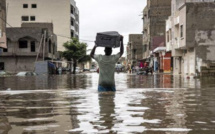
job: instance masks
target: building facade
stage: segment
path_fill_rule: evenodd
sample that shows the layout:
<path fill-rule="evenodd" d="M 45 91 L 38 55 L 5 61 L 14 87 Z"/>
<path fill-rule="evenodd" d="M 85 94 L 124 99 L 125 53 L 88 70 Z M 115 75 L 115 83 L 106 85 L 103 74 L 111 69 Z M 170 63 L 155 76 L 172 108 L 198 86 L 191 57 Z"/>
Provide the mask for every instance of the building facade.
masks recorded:
<path fill-rule="evenodd" d="M 129 34 L 129 41 L 127 47 L 127 63 L 130 64 L 134 64 L 138 63 L 138 61 L 142 60 L 142 55 L 143 51 L 141 50 L 143 50 L 142 43 L 143 38 L 142 34 Z"/>
<path fill-rule="evenodd" d="M 59 51 L 63 51 L 64 49 L 63 44 L 68 41 L 72 37 L 80 38 L 79 37 L 79 11 L 74 0 L 7 0 L 8 6 L 7 20 L 9 24 L 13 27 L 21 27 L 21 24 L 26 22 L 31 23 L 39 22 L 40 23 L 53 23 L 54 27 L 54 33 L 57 35 L 58 39 L 57 44 L 58 42 L 58 46 L 57 50 Z M 6 26 L 9 27 L 11 26 Z"/>
<path fill-rule="evenodd" d="M 57 38 L 52 29 L 50 29 L 54 26 L 50 23 L 44 23 L 40 24 L 34 24 L 38 27 L 33 27 L 33 25 L 29 26 L 29 24 L 23 24 L 23 27 L 17 28 L 7 28 L 7 44 L 8 48 L 3 51 L 0 55 L 0 70 L 11 73 L 16 73 L 22 71 L 34 71 L 34 63 L 37 61 L 52 60 L 56 59 L 57 48 L 56 43 L 57 45 Z"/>
<path fill-rule="evenodd" d="M 0 3 L 0 54 L 2 50 L 1 48 L 5 48 L 7 47 L 6 44 L 6 2 L 5 0 L 1 0 Z"/>
<path fill-rule="evenodd" d="M 166 45 L 167 51 L 172 51 L 173 61 L 173 70 L 174 74 L 193 75 L 199 75 L 204 73 L 207 74 L 215 74 L 214 64 L 215 62 L 214 54 L 215 52 L 215 26 L 214 22 L 215 10 L 215 5 L 214 0 L 208 0 L 203 2 L 200 0 L 185 1 L 183 0 L 172 0 L 172 12 L 170 18 L 166 22 L 166 37 L 167 47 Z"/>
<path fill-rule="evenodd" d="M 156 47 L 154 43 L 153 42 L 153 38 L 156 37 L 160 36 L 164 38 L 165 38 L 165 21 L 171 13 L 171 0 L 147 0 L 147 4 L 143 11 L 143 50 L 143 59 L 145 59 L 149 57 L 150 56 L 150 52 L 154 50 Z M 155 44 L 158 45 L 160 44 Z"/>

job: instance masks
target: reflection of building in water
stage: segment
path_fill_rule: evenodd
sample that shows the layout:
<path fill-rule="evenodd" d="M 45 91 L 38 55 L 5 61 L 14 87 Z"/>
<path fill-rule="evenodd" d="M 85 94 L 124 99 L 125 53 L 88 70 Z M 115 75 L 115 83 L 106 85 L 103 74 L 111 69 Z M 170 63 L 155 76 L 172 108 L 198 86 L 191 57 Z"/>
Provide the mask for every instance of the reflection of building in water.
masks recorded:
<path fill-rule="evenodd" d="M 214 133 L 215 110 L 214 106 L 215 102 L 214 98 L 215 98 L 214 88 L 196 88 L 187 90 L 185 95 L 186 99 L 186 105 L 184 105 L 184 109 L 186 109 L 187 113 L 187 115 L 186 120 L 187 118 L 186 126 L 192 129 L 192 130 L 196 130 L 196 133 L 199 133 L 204 134 L 208 132 L 209 133 Z"/>
<path fill-rule="evenodd" d="M 7 116 L 5 116 L 6 114 L 6 109 L 5 111 L 6 108 L 4 102 L 1 102 L 1 100 L 0 101 L 0 108 L 1 106 L 0 111 L 0 133 L 3 134 L 8 134 L 8 133 L 11 128 L 11 126 L 8 120 Z M 1 99 L 2 99 L 3 99 L 2 95 L 1 97 L 0 95 Z"/>
<path fill-rule="evenodd" d="M 166 74 L 168 75 L 160 75 L 159 74 L 160 78 L 159 84 L 161 88 L 171 88 L 172 86 L 172 77 L 174 76 L 170 75 Z"/>
<path fill-rule="evenodd" d="M 9 121 L 9 123 L 13 129 L 10 130 L 10 133 L 15 134 L 38 132 L 44 133 L 52 129 L 47 126 L 53 124 L 54 124 L 58 121 L 53 118 L 53 117 L 59 114 L 54 112 L 56 111 L 54 110 L 57 105 L 51 102 L 56 99 L 56 95 L 51 93 L 43 92 L 36 92 L 32 91 L 32 93 L 28 93 L 31 91 L 11 91 L 7 98 L 7 101 L 5 98 L 5 104 L 6 110 L 2 112 L 1 113 L 5 114 Z"/>
<path fill-rule="evenodd" d="M 91 79 L 90 77 L 92 76 L 85 74 L 87 75 L 83 74 L 85 75 L 72 75 L 68 74 L 70 75 L 58 75 L 52 78 L 56 79 L 55 80 L 57 84 L 56 87 L 59 89 L 85 89 L 93 86 L 91 86 L 92 84 Z M 53 84 L 51 81 L 49 82 Z"/>
<path fill-rule="evenodd" d="M 1 77 L 0 80 L 0 89 L 4 89 L 3 90 L 10 88 L 12 90 L 27 90 L 44 89 L 57 89 L 58 81 L 57 76 L 47 75 L 39 75 L 37 76 L 18 77 Z"/>
<path fill-rule="evenodd" d="M 0 80 L 0 88 L 1 90 L 5 90 L 9 88 L 12 90 L 35 90 L 35 77 L 1 77 Z"/>
<path fill-rule="evenodd" d="M 36 75 L 35 84 L 35 89 L 57 89 L 57 87 L 59 83 L 58 76 L 56 75 L 38 75 L 37 77 Z"/>
<path fill-rule="evenodd" d="M 187 119 L 186 121 L 187 115 L 187 110 L 184 108 L 186 104 L 184 102 L 187 100 L 185 95 L 187 91 L 187 89 L 176 89 L 175 88 L 174 93 L 170 93 L 166 94 L 165 95 L 167 99 L 168 97 L 169 103 L 166 103 L 164 106 L 166 110 L 167 116 L 166 114 L 166 119 L 172 120 L 172 123 L 169 123 L 167 126 L 167 128 L 182 128 L 186 129 L 187 127 L 186 128 Z M 187 134 L 188 132 L 184 131 L 186 132 L 180 133 L 181 134 Z M 166 132 L 166 134 L 172 134 L 172 132 Z"/>
<path fill-rule="evenodd" d="M 201 86 L 200 80 L 198 79 L 189 78 L 182 76 L 178 75 L 174 75 L 176 76 L 173 76 L 172 81 L 172 87 L 175 88 L 200 88 Z"/>

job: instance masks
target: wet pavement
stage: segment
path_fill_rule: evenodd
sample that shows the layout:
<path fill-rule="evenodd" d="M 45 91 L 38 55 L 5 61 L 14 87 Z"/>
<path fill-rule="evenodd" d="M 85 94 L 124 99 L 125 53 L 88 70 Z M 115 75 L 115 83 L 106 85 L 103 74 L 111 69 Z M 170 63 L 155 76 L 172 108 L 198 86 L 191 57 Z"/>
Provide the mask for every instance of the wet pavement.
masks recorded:
<path fill-rule="evenodd" d="M 121 73 L 115 75 L 117 92 L 113 93 L 97 93 L 98 74 L 94 73 L 89 74 L 71 75 L 64 75 L 21 77 L 0 77 L 0 134 L 59 134 L 82 133 L 132 133 L 155 134 L 215 134 L 215 78 L 196 79 L 170 75 L 150 75 L 146 76 L 142 75 L 129 75 Z"/>

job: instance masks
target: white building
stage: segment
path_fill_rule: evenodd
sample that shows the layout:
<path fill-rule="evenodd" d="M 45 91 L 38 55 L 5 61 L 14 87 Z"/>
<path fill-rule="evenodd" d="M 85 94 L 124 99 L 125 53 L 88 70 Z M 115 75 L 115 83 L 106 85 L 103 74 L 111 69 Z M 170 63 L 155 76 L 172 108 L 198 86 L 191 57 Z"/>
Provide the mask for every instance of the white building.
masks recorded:
<path fill-rule="evenodd" d="M 171 51 L 173 59 L 173 70 L 174 74 L 192 75 L 201 74 L 205 72 L 209 74 L 215 73 L 212 67 L 215 62 L 215 55 L 214 57 L 215 49 L 215 26 L 214 22 L 215 20 L 213 16 L 215 15 L 215 5 L 214 0 L 172 0 L 172 11 L 171 15 L 166 22 L 166 50 Z"/>
<path fill-rule="evenodd" d="M 13 27 L 21 27 L 21 24 L 24 23 L 29 22 L 29 23 L 33 22 L 33 23 L 37 22 L 48 23 L 53 23 L 54 27 L 54 32 L 57 36 L 57 50 L 59 51 L 63 51 L 64 49 L 63 44 L 67 41 L 72 37 L 80 38 L 79 37 L 79 11 L 74 0 L 8 0 L 6 1 L 7 5 L 7 22 Z M 8 24 L 7 27 L 11 27 Z"/>

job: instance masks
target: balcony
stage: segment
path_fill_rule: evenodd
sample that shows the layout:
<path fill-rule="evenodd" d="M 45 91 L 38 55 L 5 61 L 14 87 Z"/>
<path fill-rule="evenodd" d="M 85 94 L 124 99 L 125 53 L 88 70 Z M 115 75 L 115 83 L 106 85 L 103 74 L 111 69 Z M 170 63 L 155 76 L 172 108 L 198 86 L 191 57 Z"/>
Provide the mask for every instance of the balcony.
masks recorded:
<path fill-rule="evenodd" d="M 175 38 L 174 45 L 175 50 L 176 49 L 180 49 L 179 38 Z"/>
<path fill-rule="evenodd" d="M 149 23 L 150 23 L 150 19 L 146 18 L 148 19 L 144 19 L 143 24 L 143 29 L 148 29 Z"/>
<path fill-rule="evenodd" d="M 169 29 L 173 28 L 172 27 L 171 22 L 171 18 L 169 18 L 166 22 L 166 32 L 170 30 Z"/>
<path fill-rule="evenodd" d="M 75 31 L 75 27 L 71 25 L 71 30 Z"/>
<path fill-rule="evenodd" d="M 0 56 L 5 56 L 3 57 L 12 56 L 37 56 L 37 52 L 24 52 L 26 53 L 22 52 L 15 52 L 17 53 L 9 52 L 4 52 L 3 54 L 2 52 Z"/>
<path fill-rule="evenodd" d="M 172 51 L 173 47 L 172 46 L 172 41 L 170 41 L 166 43 L 166 51 Z"/>
<path fill-rule="evenodd" d="M 174 18 L 174 25 L 178 25 L 179 23 L 179 17 L 180 16 Z"/>

